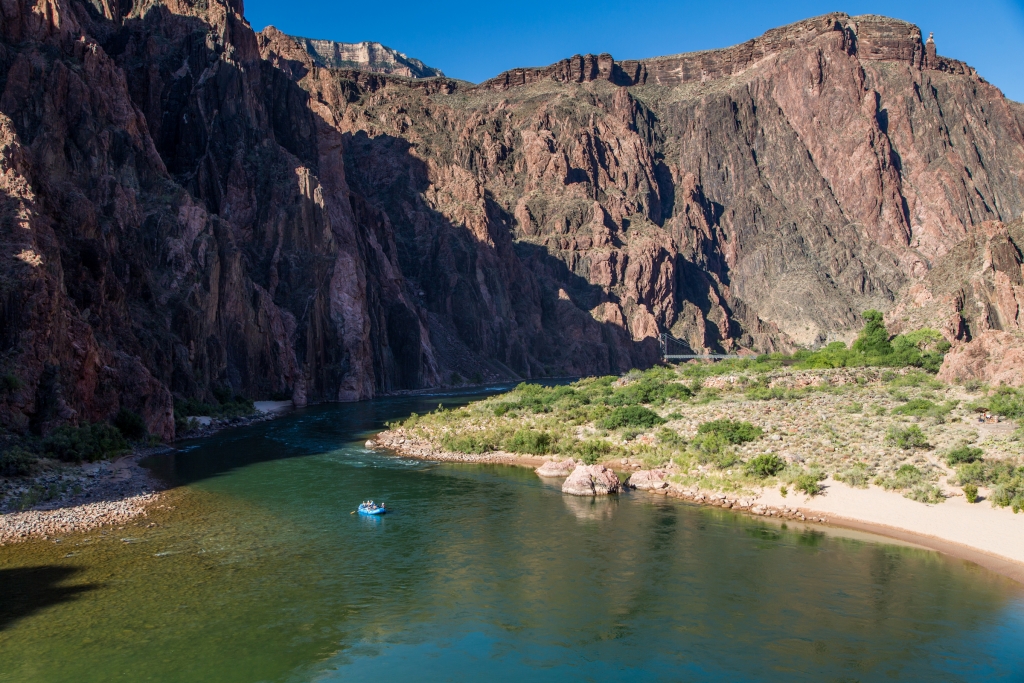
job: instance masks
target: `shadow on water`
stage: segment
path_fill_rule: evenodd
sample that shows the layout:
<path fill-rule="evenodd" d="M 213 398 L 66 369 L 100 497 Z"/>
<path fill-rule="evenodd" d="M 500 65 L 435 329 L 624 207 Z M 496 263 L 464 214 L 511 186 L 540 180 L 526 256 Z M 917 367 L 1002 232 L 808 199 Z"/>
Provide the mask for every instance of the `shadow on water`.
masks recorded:
<path fill-rule="evenodd" d="M 514 388 L 514 383 L 410 396 L 399 396 L 360 402 L 323 404 L 302 409 L 272 421 L 235 429 L 228 429 L 207 438 L 182 442 L 175 451 L 146 458 L 142 464 L 168 484 L 178 486 L 193 483 L 229 472 L 238 468 L 262 462 L 329 452 L 366 438 L 392 420 L 404 419 L 413 413 L 425 414 L 442 405 L 447 409 L 456 408 L 479 399 Z M 567 379 L 532 382 L 550 386 L 573 381 Z"/>
<path fill-rule="evenodd" d="M 4 630 L 20 619 L 49 607 L 75 599 L 81 594 L 102 587 L 97 584 L 66 586 L 60 585 L 82 570 L 75 567 L 46 565 L 42 566 L 0 569 L 0 631 Z"/>

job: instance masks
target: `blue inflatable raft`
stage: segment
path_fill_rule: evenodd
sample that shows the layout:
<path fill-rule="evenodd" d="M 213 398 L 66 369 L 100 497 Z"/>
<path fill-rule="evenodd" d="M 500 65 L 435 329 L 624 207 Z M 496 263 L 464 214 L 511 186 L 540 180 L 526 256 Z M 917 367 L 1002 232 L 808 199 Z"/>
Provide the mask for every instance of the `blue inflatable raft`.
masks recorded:
<path fill-rule="evenodd" d="M 373 500 L 359 505 L 358 510 L 359 514 L 377 516 L 386 514 L 387 510 L 383 504 L 379 506 L 373 503 Z"/>

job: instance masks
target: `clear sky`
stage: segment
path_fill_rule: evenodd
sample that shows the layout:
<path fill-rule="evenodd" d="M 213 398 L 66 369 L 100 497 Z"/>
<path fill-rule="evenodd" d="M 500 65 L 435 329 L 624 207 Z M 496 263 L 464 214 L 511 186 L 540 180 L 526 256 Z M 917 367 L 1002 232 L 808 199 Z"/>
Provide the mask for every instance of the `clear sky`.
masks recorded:
<path fill-rule="evenodd" d="M 967 62 L 1014 100 L 1024 101 L 1024 0 L 980 0 L 954 2 L 950 0 L 861 0 L 831 3 L 808 0 L 746 0 L 726 2 L 593 0 L 585 2 L 455 0 L 366 2 L 340 2 L 336 0 L 245 0 L 246 16 L 257 31 L 271 24 L 289 34 L 347 42 L 378 41 L 444 71 L 448 76 L 479 82 L 513 67 L 546 65 L 575 54 L 610 52 L 616 59 L 642 58 L 726 46 L 745 41 L 771 28 L 832 11 L 881 14 L 914 22 L 926 33 L 934 32 L 939 54 Z"/>

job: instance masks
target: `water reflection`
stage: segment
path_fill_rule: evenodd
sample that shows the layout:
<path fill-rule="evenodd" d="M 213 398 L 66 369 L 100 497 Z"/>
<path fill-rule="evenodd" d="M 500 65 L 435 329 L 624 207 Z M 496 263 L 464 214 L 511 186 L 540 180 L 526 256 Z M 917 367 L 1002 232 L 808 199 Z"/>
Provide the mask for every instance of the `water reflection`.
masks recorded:
<path fill-rule="evenodd" d="M 587 497 L 564 495 L 562 500 L 566 508 L 579 521 L 599 521 L 611 519 L 618 504 L 618 496 Z"/>
<path fill-rule="evenodd" d="M 149 518 L 159 526 L 105 532 L 59 545 L 42 541 L 0 550 L 0 580 L 31 567 L 53 567 L 76 574 L 50 575 L 42 586 L 92 586 L 74 595 L 45 594 L 0 630 L 0 681 L 174 681 L 443 680 L 769 680 L 971 680 L 1024 678 L 1021 592 L 1012 584 L 970 565 L 918 549 L 847 539 L 639 493 L 596 499 L 562 496 L 557 481 L 540 480 L 529 469 L 403 461 L 361 448 L 366 429 L 412 404 L 322 408 L 261 426 L 262 436 L 225 434 L 166 461 L 169 472 L 191 482 Z M 380 518 L 350 514 L 365 497 L 386 501 L 396 512 Z"/>

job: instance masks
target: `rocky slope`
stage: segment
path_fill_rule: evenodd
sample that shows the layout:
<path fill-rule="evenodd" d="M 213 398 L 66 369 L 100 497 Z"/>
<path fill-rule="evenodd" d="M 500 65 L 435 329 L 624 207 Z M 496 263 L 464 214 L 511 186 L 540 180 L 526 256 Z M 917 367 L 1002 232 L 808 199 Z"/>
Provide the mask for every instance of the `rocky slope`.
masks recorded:
<path fill-rule="evenodd" d="M 936 55 L 919 30 L 896 20 L 835 14 L 784 27 L 736 48 L 618 64 L 608 55 L 576 57 L 545 69 L 519 69 L 477 86 L 438 77 L 424 80 L 336 67 L 343 53 L 269 29 L 257 35 L 245 21 L 240 1 L 9 0 L 0 6 L 0 420 L 8 429 L 45 432 L 63 421 L 103 420 L 125 407 L 143 415 L 151 431 L 170 439 L 174 430 L 172 396 L 213 399 L 215 391 L 296 401 L 350 400 L 466 379 L 618 372 L 657 359 L 657 334 L 669 330 L 695 350 L 769 349 L 843 338 L 870 305 L 890 311 L 890 318 L 943 322 L 951 338 L 966 343 L 984 330 L 1008 327 L 1008 312 L 957 311 L 960 322 L 921 303 L 956 289 L 937 266 L 964 242 L 988 237 L 1024 211 L 1024 111 L 965 65 Z M 980 275 L 987 302 L 1016 291 Z"/>
<path fill-rule="evenodd" d="M 426 65 L 421 61 L 376 42 L 366 41 L 358 43 L 341 43 L 333 41 L 286 36 L 272 26 L 268 26 L 258 35 L 261 42 L 277 41 L 290 39 L 302 47 L 318 67 L 349 69 L 416 78 L 444 77 L 440 70 Z"/>

